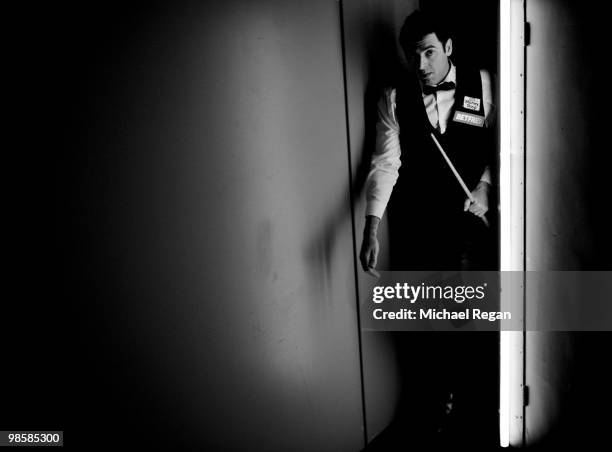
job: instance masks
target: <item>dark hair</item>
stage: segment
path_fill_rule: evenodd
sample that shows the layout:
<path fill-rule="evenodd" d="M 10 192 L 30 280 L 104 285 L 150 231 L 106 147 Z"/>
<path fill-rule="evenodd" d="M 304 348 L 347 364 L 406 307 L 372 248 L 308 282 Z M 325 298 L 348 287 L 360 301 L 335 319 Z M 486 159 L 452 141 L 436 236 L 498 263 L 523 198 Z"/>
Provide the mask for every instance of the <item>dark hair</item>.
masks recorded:
<path fill-rule="evenodd" d="M 450 29 L 445 18 L 441 17 L 434 17 L 429 13 L 416 10 L 406 18 L 400 31 L 399 40 L 401 46 L 405 53 L 409 53 L 418 41 L 421 41 L 423 37 L 431 33 L 435 33 L 443 46 L 450 37 L 451 33 Z"/>

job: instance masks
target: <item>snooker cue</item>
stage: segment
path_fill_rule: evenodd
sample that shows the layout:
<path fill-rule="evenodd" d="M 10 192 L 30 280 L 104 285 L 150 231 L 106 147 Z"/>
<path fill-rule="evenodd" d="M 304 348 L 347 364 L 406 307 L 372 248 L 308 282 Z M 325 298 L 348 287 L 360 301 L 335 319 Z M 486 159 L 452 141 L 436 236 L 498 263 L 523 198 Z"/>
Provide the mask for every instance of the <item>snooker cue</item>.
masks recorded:
<path fill-rule="evenodd" d="M 461 177 L 438 141 L 433 133 L 430 133 L 431 137 L 445 160 L 452 171 L 455 177 L 461 186 L 470 201 L 473 203 L 476 202 L 474 198 Z M 489 222 L 484 215 L 480 217 L 486 226 L 489 227 Z"/>

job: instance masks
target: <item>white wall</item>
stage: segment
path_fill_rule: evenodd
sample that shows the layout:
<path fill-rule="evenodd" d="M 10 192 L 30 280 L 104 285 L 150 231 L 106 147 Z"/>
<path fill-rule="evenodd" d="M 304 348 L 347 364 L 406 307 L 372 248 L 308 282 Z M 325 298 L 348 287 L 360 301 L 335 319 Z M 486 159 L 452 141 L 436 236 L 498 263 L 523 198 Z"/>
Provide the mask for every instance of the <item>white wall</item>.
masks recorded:
<path fill-rule="evenodd" d="M 301 1 L 177 2 L 131 9 L 119 4 L 82 5 L 65 40 L 71 47 L 65 50 L 78 91 L 71 121 L 65 171 L 68 249 L 67 265 L 81 326 L 79 397 L 71 418 L 84 438 L 101 423 L 107 423 L 127 440 L 139 441 L 138 432 L 155 432 L 155 443 L 234 450 L 357 451 L 364 445 L 352 235 L 350 223 L 349 177 L 338 4 L 335 0 Z"/>

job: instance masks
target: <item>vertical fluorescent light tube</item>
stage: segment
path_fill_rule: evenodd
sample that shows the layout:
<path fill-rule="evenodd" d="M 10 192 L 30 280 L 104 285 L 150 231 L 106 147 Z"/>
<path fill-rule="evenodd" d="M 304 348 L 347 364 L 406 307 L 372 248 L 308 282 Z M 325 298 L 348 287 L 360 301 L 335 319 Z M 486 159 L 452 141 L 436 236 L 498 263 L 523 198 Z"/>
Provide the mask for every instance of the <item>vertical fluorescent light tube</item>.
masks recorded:
<path fill-rule="evenodd" d="M 506 209 L 509 208 L 510 182 L 510 175 L 508 162 L 509 158 L 509 115 L 510 103 L 508 86 L 510 70 L 510 50 L 511 38 L 510 34 L 511 0 L 501 0 L 499 9 L 500 13 L 499 23 L 500 27 L 500 96 L 499 103 L 500 137 L 500 262 L 500 268 L 503 272 L 509 267 L 510 245 L 509 223 L 507 219 Z M 503 331 L 500 334 L 500 378 L 499 423 L 500 443 L 501 447 L 509 447 L 509 352 L 508 333 Z"/>
<path fill-rule="evenodd" d="M 500 0 L 500 100 L 499 104 L 500 124 L 500 258 L 502 271 L 523 271 L 524 241 L 524 72 L 524 0 Z M 523 332 L 501 331 L 500 336 L 500 407 L 499 414 L 500 446 L 505 447 L 522 445 L 523 429 Z M 513 312 L 516 312 L 517 300 L 522 300 L 523 293 L 522 288 L 515 283 L 510 287 L 503 287 L 504 280 L 502 279 L 501 309 L 514 305 Z"/>

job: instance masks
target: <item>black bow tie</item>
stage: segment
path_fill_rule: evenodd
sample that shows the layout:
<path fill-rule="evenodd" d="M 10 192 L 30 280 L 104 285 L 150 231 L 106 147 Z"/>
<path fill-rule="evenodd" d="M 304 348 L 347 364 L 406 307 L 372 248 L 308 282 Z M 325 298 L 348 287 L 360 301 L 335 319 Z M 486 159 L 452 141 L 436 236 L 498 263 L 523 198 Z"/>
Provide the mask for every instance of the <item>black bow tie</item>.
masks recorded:
<path fill-rule="evenodd" d="M 443 90 L 451 90 L 455 89 L 456 86 L 454 82 L 445 82 L 435 86 L 425 85 L 423 85 L 423 93 L 426 95 L 433 94 L 438 91 Z"/>

